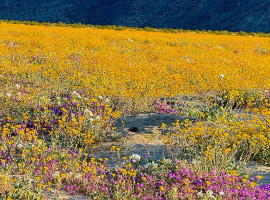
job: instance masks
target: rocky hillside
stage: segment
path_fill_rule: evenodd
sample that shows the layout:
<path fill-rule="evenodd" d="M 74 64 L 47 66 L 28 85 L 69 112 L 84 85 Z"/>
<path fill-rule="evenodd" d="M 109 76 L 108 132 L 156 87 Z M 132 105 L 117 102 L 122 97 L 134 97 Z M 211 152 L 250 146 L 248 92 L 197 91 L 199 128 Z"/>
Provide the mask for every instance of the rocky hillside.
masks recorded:
<path fill-rule="evenodd" d="M 140 27 L 172 28 L 195 29 L 225 30 L 234 31 L 259 32 L 270 32 L 270 0 L 221 0 L 219 1 L 213 0 L 124 0 L 41 0 L 2 0 L 0 3 L 0 18 L 5 19 L 22 20 L 46 22 L 55 22 L 80 23 L 107 25 L 118 25 Z"/>

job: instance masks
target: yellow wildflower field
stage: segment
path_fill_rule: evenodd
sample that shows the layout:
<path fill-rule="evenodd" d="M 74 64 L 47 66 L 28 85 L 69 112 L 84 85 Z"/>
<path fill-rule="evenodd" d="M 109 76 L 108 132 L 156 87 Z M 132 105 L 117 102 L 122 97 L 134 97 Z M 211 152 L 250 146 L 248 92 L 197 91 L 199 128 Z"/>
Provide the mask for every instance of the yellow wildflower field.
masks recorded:
<path fill-rule="evenodd" d="M 48 91 L 66 88 L 80 90 L 96 95 L 103 95 L 113 97 L 119 96 L 132 98 L 147 97 L 170 97 L 185 93 L 202 93 L 210 91 L 225 89 L 231 91 L 253 89 L 266 90 L 270 88 L 269 76 L 270 72 L 270 38 L 265 38 L 246 36 L 235 36 L 188 33 L 164 33 L 126 30 L 120 31 L 88 28 L 48 27 L 1 23 L 0 28 L 0 66 L 1 80 L 11 84 L 11 79 L 19 83 L 29 84 L 34 83 L 38 91 L 44 90 Z M 3 88 L 0 90 L 9 90 L 9 88 Z"/>
<path fill-rule="evenodd" d="M 106 29 L 24 25 L 2 22 L 0 26 L 0 199 L 40 199 L 59 198 L 60 190 L 70 195 L 79 194 L 91 199 L 234 199 L 267 199 L 270 194 L 268 179 L 261 176 L 250 177 L 242 171 L 242 167 L 248 160 L 270 166 L 270 38 L 232 35 L 215 35 L 193 32 L 175 33 L 137 31 L 133 29 L 118 30 Z M 268 184 L 260 186 L 260 179 Z"/>

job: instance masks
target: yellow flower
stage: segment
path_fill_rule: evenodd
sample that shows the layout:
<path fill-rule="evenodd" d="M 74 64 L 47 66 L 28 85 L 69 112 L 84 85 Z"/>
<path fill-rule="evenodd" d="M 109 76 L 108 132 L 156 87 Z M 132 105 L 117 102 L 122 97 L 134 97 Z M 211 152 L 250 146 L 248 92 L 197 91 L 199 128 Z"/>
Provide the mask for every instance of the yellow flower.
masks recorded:
<path fill-rule="evenodd" d="M 227 148 L 226 150 L 225 148 L 225 154 L 228 154 L 231 150 L 231 148 Z"/>
<path fill-rule="evenodd" d="M 127 170 L 126 169 L 122 169 L 123 176 L 124 175 L 128 174 L 127 173 Z"/>
<path fill-rule="evenodd" d="M 117 146 L 111 146 L 111 150 L 114 150 L 116 147 Z"/>
<path fill-rule="evenodd" d="M 250 185 L 252 188 L 256 186 L 256 183 L 255 182 L 251 182 Z"/>

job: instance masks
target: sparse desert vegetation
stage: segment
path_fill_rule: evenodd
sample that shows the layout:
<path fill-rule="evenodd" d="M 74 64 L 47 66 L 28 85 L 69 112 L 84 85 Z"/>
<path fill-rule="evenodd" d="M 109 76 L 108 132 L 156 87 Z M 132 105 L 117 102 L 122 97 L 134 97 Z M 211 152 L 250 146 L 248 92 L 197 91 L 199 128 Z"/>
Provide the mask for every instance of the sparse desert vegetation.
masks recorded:
<path fill-rule="evenodd" d="M 259 182 L 265 178 L 259 175 L 251 177 L 243 171 L 243 166 L 251 160 L 266 167 L 270 165 L 270 38 L 233 35 L 216 35 L 191 32 L 185 33 L 172 33 L 125 30 L 120 31 L 106 29 L 36 26 L 3 22 L 0 27 L 0 199 L 60 199 L 59 193 L 64 192 L 69 195 L 79 194 L 88 199 L 241 199 L 270 199 L 270 182 Z M 164 121 L 154 127 L 142 130 L 139 126 L 129 127 L 124 118 L 143 114 L 158 117 L 175 116 L 180 118 L 169 124 Z M 132 153 L 127 150 L 131 142 L 136 144 L 140 140 L 146 147 L 148 152 Z M 153 157 L 149 153 L 155 144 L 155 140 L 159 140 L 165 156 Z M 99 147 L 109 143 L 108 157 L 97 156 Z M 122 131 L 133 134 L 131 141 Z"/>

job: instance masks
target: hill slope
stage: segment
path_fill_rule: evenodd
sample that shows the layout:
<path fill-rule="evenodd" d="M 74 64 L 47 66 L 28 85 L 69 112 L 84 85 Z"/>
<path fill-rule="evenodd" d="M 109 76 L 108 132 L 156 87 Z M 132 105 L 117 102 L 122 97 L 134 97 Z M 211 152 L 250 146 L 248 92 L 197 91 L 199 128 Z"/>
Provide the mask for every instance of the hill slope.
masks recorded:
<path fill-rule="evenodd" d="M 170 28 L 197 29 L 224 30 L 235 31 L 258 32 L 270 32 L 270 0 L 262 0 L 258 1 L 250 0 L 224 0 L 220 1 L 210 0 L 150 0 L 146 1 L 140 0 L 93 0 L 90 2 L 87 0 L 35 0 L 2 0 L 0 3 L 0 18 L 4 19 L 23 20 L 46 22 L 56 22 L 60 21 L 70 23 L 76 23 L 78 22 L 91 24 L 110 25 L 117 25 L 143 27 Z"/>

